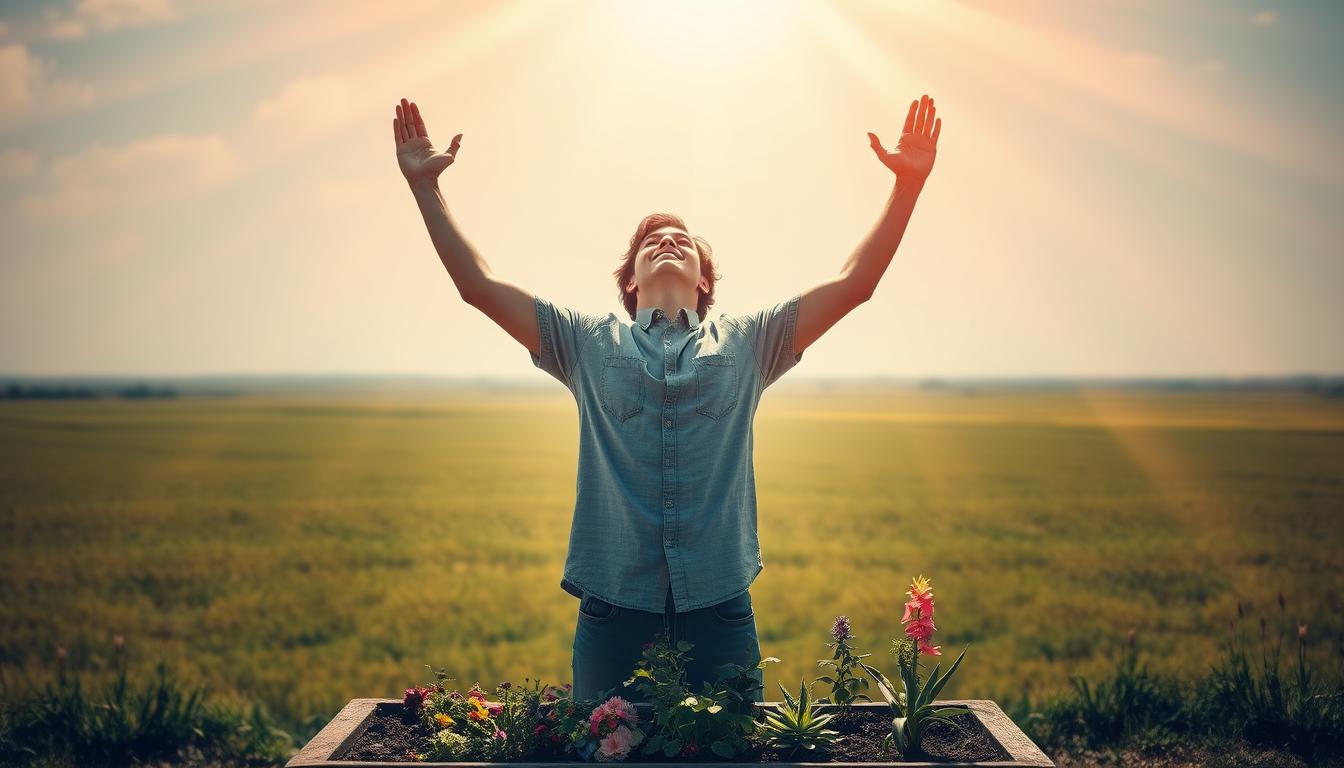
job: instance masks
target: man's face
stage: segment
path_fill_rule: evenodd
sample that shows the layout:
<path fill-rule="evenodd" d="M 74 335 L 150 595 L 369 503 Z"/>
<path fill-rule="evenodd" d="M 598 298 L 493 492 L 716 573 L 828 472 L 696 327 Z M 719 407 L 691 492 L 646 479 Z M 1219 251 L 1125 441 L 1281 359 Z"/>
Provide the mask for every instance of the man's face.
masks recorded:
<path fill-rule="evenodd" d="M 636 286 L 649 285 L 653 281 L 672 281 L 693 286 L 699 291 L 708 293 L 709 288 L 707 279 L 702 276 L 699 254 L 689 234 L 683 229 L 670 225 L 649 232 L 640 243 L 635 257 L 633 281 L 627 288 L 627 292 L 635 291 Z"/>

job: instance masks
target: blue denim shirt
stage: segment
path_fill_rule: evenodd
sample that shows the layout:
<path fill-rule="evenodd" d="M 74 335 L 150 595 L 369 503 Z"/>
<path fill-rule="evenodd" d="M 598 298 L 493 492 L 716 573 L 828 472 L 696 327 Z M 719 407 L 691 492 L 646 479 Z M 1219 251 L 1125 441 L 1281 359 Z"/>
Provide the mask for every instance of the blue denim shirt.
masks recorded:
<path fill-rule="evenodd" d="M 670 586 L 677 613 L 717 604 L 747 590 L 763 567 L 758 540 L 753 454 L 753 420 L 763 390 L 802 359 L 793 346 L 800 294 L 790 299 L 762 311 L 702 321 L 692 308 L 682 308 L 673 320 L 657 309 L 640 309 L 634 323 L 613 313 L 601 316 L 574 311 L 534 296 L 541 344 L 540 354 L 531 354 L 532 362 L 567 386 L 575 397 L 580 421 L 576 503 L 561 587 L 578 598 L 587 593 L 622 607 L 662 614 Z"/>

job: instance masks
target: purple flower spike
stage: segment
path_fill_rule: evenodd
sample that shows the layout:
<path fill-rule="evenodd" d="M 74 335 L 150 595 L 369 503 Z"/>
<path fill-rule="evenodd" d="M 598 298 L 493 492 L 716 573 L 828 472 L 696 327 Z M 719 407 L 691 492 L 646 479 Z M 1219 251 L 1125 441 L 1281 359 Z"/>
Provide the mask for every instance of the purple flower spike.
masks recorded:
<path fill-rule="evenodd" d="M 851 637 L 851 632 L 850 621 L 848 617 L 843 615 L 838 617 L 834 620 L 831 632 L 834 639 L 838 642 L 845 640 Z"/>

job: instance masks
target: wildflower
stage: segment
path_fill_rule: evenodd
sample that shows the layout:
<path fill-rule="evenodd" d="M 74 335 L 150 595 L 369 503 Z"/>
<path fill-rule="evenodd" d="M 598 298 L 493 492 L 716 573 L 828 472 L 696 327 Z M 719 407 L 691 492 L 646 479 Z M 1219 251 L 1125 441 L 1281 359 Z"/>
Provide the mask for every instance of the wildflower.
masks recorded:
<path fill-rule="evenodd" d="M 434 717 L 435 722 L 441 730 L 451 726 L 456 722 L 450 716 L 444 713 L 437 713 Z"/>
<path fill-rule="evenodd" d="M 1131 626 L 1127 632 L 1126 641 L 1129 646 L 1133 649 L 1135 642 L 1135 627 Z"/>
<path fill-rule="evenodd" d="M 502 741 L 507 739 L 507 733 L 501 729 L 497 728 L 494 734 L 494 739 Z"/>
<path fill-rule="evenodd" d="M 1306 624 L 1299 624 L 1298 631 L 1298 636 L 1299 640 L 1304 642 L 1306 634 L 1307 626 Z"/>
<path fill-rule="evenodd" d="M 850 621 L 847 616 L 841 615 L 834 620 L 831 632 L 833 638 L 838 642 L 843 641 L 851 637 L 851 630 Z"/>
<path fill-rule="evenodd" d="M 501 683 L 500 687 L 504 690 L 510 690 L 512 686 L 510 682 L 506 681 Z"/>
<path fill-rule="evenodd" d="M 408 711 L 418 712 L 420 709 L 426 696 L 430 693 L 429 689 L 420 687 L 414 687 L 405 689 L 405 695 L 403 701 L 403 705 Z"/>
<path fill-rule="evenodd" d="M 488 706 L 488 712 L 491 717 L 496 717 L 502 714 L 504 708 L 502 704 L 496 704 Z"/>
<path fill-rule="evenodd" d="M 906 635 L 918 641 L 918 651 L 930 655 L 941 655 L 940 646 L 931 646 L 928 641 L 934 633 L 936 629 L 933 619 L 934 607 L 932 590 L 930 580 L 921 576 L 912 580 L 911 588 L 907 593 L 912 599 L 905 603 L 905 612 L 901 623 L 911 622 L 906 626 Z"/>
<path fill-rule="evenodd" d="M 58 660 L 64 661 L 67 657 L 67 652 L 64 647 L 58 646 L 57 649 L 57 656 Z"/>
<path fill-rule="evenodd" d="M 486 701 L 486 695 L 478 687 L 474 687 L 468 692 L 467 697 L 471 699 L 475 699 L 481 701 Z"/>
<path fill-rule="evenodd" d="M 116 634 L 113 639 L 113 643 L 115 648 L 119 650 L 123 648 L 125 643 L 123 634 Z"/>
<path fill-rule="evenodd" d="M 538 724 L 534 729 L 534 736 L 538 736 L 545 732 L 546 728 L 546 724 Z"/>
<path fill-rule="evenodd" d="M 449 698 L 455 700 L 462 698 L 460 693 L 455 690 L 449 692 L 448 695 Z"/>
<path fill-rule="evenodd" d="M 696 745 L 693 743 L 687 743 L 683 749 L 682 754 L 685 756 L 693 756 L 698 752 Z"/>

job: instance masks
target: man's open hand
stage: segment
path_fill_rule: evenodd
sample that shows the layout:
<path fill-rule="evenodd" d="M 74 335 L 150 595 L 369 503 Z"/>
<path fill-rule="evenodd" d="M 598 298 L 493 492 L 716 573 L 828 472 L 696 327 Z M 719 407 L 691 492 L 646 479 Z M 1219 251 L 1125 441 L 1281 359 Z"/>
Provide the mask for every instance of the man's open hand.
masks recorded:
<path fill-rule="evenodd" d="M 932 99 L 925 94 L 920 100 L 911 104 L 900 139 L 894 152 L 886 152 L 876 134 L 868 133 L 871 146 L 881 162 L 894 172 L 899 180 L 922 182 L 931 171 L 936 155 L 936 146 L 941 128 L 941 118 L 935 118 L 936 110 Z"/>
<path fill-rule="evenodd" d="M 403 98 L 397 107 L 393 125 L 398 163 L 403 174 L 409 183 L 433 180 L 454 161 L 462 138 L 461 134 L 455 135 L 446 151 L 436 152 L 430 142 L 425 124 L 415 104 Z"/>

